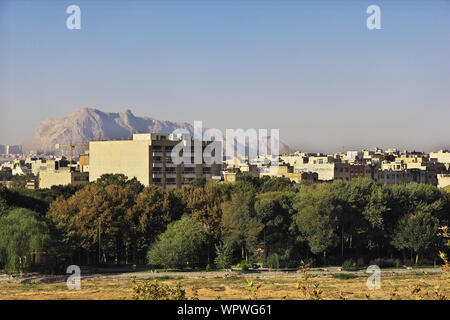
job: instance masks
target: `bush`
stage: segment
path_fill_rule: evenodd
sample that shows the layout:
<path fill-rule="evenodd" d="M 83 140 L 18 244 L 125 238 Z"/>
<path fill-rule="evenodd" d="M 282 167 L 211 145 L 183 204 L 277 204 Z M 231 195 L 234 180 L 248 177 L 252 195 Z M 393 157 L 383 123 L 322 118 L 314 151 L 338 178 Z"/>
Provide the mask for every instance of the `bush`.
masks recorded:
<path fill-rule="evenodd" d="M 342 265 L 341 270 L 343 270 L 354 271 L 358 269 L 356 266 L 356 262 L 355 262 L 351 259 L 346 259 Z"/>
<path fill-rule="evenodd" d="M 206 272 L 209 272 L 210 270 L 210 264 L 207 264 L 207 265 L 205 269 Z"/>
<path fill-rule="evenodd" d="M 148 280 L 138 283 L 133 278 L 133 289 L 132 287 L 134 293 L 133 298 L 136 300 L 186 300 L 186 293 L 179 282 L 174 286 L 163 284 L 158 283 L 157 280 L 150 281 Z"/>
<path fill-rule="evenodd" d="M 316 260 L 313 258 L 308 258 L 304 260 L 304 264 L 309 266 L 310 267 L 316 267 L 317 265 Z M 297 266 L 298 268 L 298 263 Z"/>
<path fill-rule="evenodd" d="M 243 260 L 242 262 L 241 260 L 240 267 L 242 271 L 248 271 L 250 267 L 251 269 L 252 265 L 250 262 L 249 262 L 245 260 Z"/>
<path fill-rule="evenodd" d="M 363 257 L 361 257 L 357 259 L 356 264 L 357 267 L 364 267 L 365 265 L 365 261 Z"/>
<path fill-rule="evenodd" d="M 275 253 L 271 255 L 266 259 L 266 265 L 268 268 L 275 269 L 279 269 L 280 267 L 280 260 L 278 254 Z"/>
<path fill-rule="evenodd" d="M 388 259 L 381 258 L 377 258 L 375 259 L 370 261 L 370 265 L 376 265 L 381 268 L 398 268 L 402 266 L 401 260 L 397 259 L 393 259 L 387 258 Z"/>
<path fill-rule="evenodd" d="M 333 274 L 332 277 L 334 278 L 343 280 L 356 278 L 357 276 L 355 274 L 349 273 L 336 273 L 338 274 Z"/>

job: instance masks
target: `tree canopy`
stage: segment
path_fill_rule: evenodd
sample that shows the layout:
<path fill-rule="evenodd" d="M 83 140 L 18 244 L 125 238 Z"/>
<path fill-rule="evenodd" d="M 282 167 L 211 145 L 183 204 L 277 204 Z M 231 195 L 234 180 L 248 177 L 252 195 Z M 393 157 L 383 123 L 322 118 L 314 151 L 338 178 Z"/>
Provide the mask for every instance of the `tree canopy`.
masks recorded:
<path fill-rule="evenodd" d="M 8 271 L 19 271 L 22 273 L 30 266 L 36 256 L 42 254 L 45 249 L 47 244 L 50 239 L 49 230 L 46 224 L 40 219 L 38 214 L 30 210 L 21 208 L 11 210 L 8 215 L 0 217 L 0 264 L 6 267 Z"/>

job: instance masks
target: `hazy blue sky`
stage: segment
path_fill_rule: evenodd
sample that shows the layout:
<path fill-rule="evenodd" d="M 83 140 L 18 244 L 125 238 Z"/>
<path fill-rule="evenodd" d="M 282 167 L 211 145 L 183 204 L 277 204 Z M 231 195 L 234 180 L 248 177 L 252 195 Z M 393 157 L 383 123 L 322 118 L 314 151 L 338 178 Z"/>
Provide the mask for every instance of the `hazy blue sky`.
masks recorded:
<path fill-rule="evenodd" d="M 427 151 L 441 147 L 450 147 L 450 1 L 237 1 L 62 1 L 34 1 L 0 1 L 0 143 L 19 143 L 31 137 L 40 121 L 48 117 L 62 117 L 81 107 L 95 107 L 105 111 L 117 111 L 129 108 L 137 115 L 167 120 L 186 121 L 202 120 L 206 127 L 231 128 L 280 128 L 280 139 L 305 151 L 332 151 L 378 146 L 422 149 Z M 381 6 L 382 30 L 367 30 L 366 25 L 366 9 L 371 3 Z M 66 7 L 74 3 L 81 7 L 81 30 L 67 30 L 66 25 Z"/>

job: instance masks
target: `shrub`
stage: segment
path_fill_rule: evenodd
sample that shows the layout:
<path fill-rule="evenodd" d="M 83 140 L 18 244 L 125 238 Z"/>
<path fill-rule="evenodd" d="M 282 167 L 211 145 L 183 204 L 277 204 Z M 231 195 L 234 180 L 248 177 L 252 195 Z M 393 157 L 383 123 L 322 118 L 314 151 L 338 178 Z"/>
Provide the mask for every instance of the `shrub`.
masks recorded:
<path fill-rule="evenodd" d="M 387 258 L 388 259 L 381 258 L 377 258 L 375 259 L 370 261 L 371 266 L 372 265 L 376 265 L 381 268 L 398 268 L 402 266 L 401 260 L 397 259 L 393 259 Z"/>
<path fill-rule="evenodd" d="M 352 279 L 358 277 L 354 274 L 350 273 L 335 273 L 337 274 L 333 274 L 332 277 L 338 279 L 344 280 L 348 279 Z"/>
<path fill-rule="evenodd" d="M 186 293 L 184 289 L 179 282 L 175 286 L 171 286 L 166 284 L 161 284 L 157 282 L 157 280 L 150 281 L 148 280 L 138 283 L 134 279 L 132 280 L 133 286 L 133 291 L 134 293 L 133 298 L 136 300 L 186 300 Z"/>
<path fill-rule="evenodd" d="M 241 260 L 240 267 L 242 271 L 248 271 L 251 266 L 252 268 L 252 264 L 245 260 L 243 260 L 242 262 Z"/>
<path fill-rule="evenodd" d="M 351 259 L 346 259 L 342 265 L 341 269 L 343 270 L 347 270 L 352 271 L 357 270 L 356 263 Z"/>
<path fill-rule="evenodd" d="M 317 265 L 316 260 L 313 258 L 308 258 L 304 260 L 304 265 L 308 265 L 310 267 L 316 267 Z"/>
<path fill-rule="evenodd" d="M 357 267 L 361 267 L 365 266 L 365 261 L 363 257 L 361 257 L 357 259 L 356 264 Z"/>
<path fill-rule="evenodd" d="M 206 272 L 209 272 L 210 270 L 210 264 L 207 264 L 207 265 L 205 269 Z"/>
<path fill-rule="evenodd" d="M 275 253 L 271 255 L 266 259 L 266 265 L 268 268 L 275 269 L 279 269 L 280 267 L 280 260 L 278 254 Z"/>

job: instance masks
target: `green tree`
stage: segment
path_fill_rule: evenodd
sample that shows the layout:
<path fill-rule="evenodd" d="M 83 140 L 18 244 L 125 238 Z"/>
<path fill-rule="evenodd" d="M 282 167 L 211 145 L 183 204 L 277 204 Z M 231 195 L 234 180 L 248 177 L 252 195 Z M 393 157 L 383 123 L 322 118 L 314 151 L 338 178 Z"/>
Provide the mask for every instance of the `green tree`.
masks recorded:
<path fill-rule="evenodd" d="M 46 224 L 40 220 L 38 214 L 30 210 L 22 208 L 12 210 L 7 216 L 0 217 L 0 263 L 4 265 L 9 271 L 20 271 L 22 274 L 32 262 L 34 258 L 38 255 L 45 249 L 46 245 L 50 239 L 49 230 Z"/>
<path fill-rule="evenodd" d="M 254 215 L 254 201 L 252 193 L 234 193 L 230 202 L 229 200 L 223 204 L 223 214 L 222 218 L 223 236 L 223 240 L 231 247 L 241 247 L 241 254 L 242 258 L 248 260 L 248 253 L 252 251 L 257 243 L 259 233 L 260 233 L 263 228 L 262 224 Z"/>
<path fill-rule="evenodd" d="M 182 215 L 183 209 L 181 199 L 172 191 L 165 191 L 153 185 L 149 185 L 138 195 L 134 209 L 135 215 L 134 222 L 134 226 L 138 235 L 136 246 L 139 255 L 142 253 L 147 254 L 150 245 L 156 240 L 157 236 L 164 232 L 168 224 L 177 219 Z"/>
<path fill-rule="evenodd" d="M 328 193 L 325 185 L 306 187 L 299 193 L 294 204 L 294 208 L 298 211 L 293 220 L 299 233 L 299 239 L 307 242 L 312 253 L 316 254 L 323 253 L 324 263 L 326 263 L 326 253 L 333 245 L 336 237 L 335 233 L 336 227 L 336 215 L 332 213 L 335 209 L 333 202 L 333 196 Z"/>
<path fill-rule="evenodd" d="M 282 191 L 286 191 L 292 189 L 292 183 L 288 178 L 280 177 L 270 177 L 270 178 L 266 180 L 262 183 L 261 188 L 260 187 L 261 192 L 269 192 Z"/>
<path fill-rule="evenodd" d="M 252 194 L 254 197 L 258 191 L 261 185 L 263 180 L 259 178 L 251 176 L 252 175 L 247 174 L 243 174 L 243 175 L 238 176 L 236 181 L 233 185 L 232 192 L 236 194 L 241 193 L 245 193 Z"/>
<path fill-rule="evenodd" d="M 255 215 L 262 223 L 264 227 L 262 232 L 262 236 L 264 243 L 264 257 L 266 258 L 269 252 L 275 252 L 279 249 L 287 247 L 289 240 L 289 228 L 291 221 L 288 209 L 283 206 L 283 193 L 279 192 L 269 192 L 260 194 L 256 197 L 255 208 Z"/>
<path fill-rule="evenodd" d="M 206 184 L 206 179 L 202 177 L 198 177 L 194 179 L 190 182 L 190 185 L 195 188 L 203 188 Z"/>
<path fill-rule="evenodd" d="M 215 245 L 216 253 L 216 257 L 214 261 L 217 268 L 222 269 L 228 268 L 231 266 L 233 257 L 232 254 L 232 249 L 225 243 L 222 242 L 217 245 Z"/>
<path fill-rule="evenodd" d="M 201 262 L 201 252 L 206 242 L 207 234 L 203 227 L 195 223 L 189 216 L 185 215 L 179 220 L 169 225 L 166 231 L 159 236 L 157 241 L 151 246 L 147 256 L 149 265 L 162 266 L 165 268 L 179 268 L 187 266 L 194 266 Z"/>
<path fill-rule="evenodd" d="M 100 178 L 99 177 L 95 183 L 100 187 L 103 188 L 109 185 L 116 185 L 122 187 L 128 186 L 137 193 L 141 192 L 144 187 L 135 177 L 131 179 L 127 179 L 129 178 L 123 174 L 103 174 Z"/>
<path fill-rule="evenodd" d="M 7 214 L 9 210 L 6 200 L 4 199 L 0 196 L 0 217 L 3 216 L 7 215 Z"/>
<path fill-rule="evenodd" d="M 409 249 L 414 251 L 416 255 L 415 262 L 417 264 L 419 260 L 419 256 L 423 254 L 434 246 L 438 239 L 437 235 L 439 226 L 438 220 L 428 212 L 420 211 L 413 214 L 408 214 L 401 218 L 398 224 L 397 230 L 394 236 L 392 243 L 397 249 Z"/>

